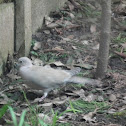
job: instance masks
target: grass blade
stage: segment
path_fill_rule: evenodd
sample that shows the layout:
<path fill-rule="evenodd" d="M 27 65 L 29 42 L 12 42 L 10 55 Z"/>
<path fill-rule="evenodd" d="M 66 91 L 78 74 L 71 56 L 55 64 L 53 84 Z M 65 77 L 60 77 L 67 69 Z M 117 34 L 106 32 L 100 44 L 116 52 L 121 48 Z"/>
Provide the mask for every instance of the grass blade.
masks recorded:
<path fill-rule="evenodd" d="M 27 111 L 25 110 L 24 110 L 21 115 L 20 119 L 19 126 L 23 126 L 24 122 L 24 119 Z"/>
<path fill-rule="evenodd" d="M 8 107 L 10 111 L 11 116 L 14 124 L 14 126 L 18 126 L 17 123 L 17 121 L 16 116 L 12 107 L 10 106 L 8 106 Z"/>
<path fill-rule="evenodd" d="M 0 118 L 2 118 L 4 114 L 5 114 L 8 109 L 8 104 L 5 104 L 0 110 Z"/>

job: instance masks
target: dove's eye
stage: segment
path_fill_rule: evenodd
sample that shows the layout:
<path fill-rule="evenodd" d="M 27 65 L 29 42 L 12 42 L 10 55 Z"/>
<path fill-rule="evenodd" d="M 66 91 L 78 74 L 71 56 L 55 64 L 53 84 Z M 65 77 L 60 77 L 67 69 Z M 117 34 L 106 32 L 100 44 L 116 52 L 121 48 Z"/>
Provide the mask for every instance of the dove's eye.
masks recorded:
<path fill-rule="evenodd" d="M 21 61 L 20 59 L 19 63 L 23 63 L 22 59 Z"/>

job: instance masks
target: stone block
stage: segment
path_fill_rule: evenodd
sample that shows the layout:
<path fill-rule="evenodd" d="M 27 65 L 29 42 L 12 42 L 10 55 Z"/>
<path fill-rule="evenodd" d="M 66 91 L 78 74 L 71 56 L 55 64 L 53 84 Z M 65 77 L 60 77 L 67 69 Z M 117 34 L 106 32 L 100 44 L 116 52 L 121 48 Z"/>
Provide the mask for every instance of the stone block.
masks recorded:
<path fill-rule="evenodd" d="M 13 55 L 14 49 L 14 5 L 13 3 L 10 3 L 6 4 L 0 4 L 0 75 L 2 74 L 4 63 L 5 65 L 8 55 L 8 54 Z"/>
<path fill-rule="evenodd" d="M 64 5 L 64 3 L 68 0 L 32 0 L 31 3 L 31 8 L 32 6 L 31 12 L 32 10 L 31 14 L 32 12 L 32 33 L 34 34 L 37 29 L 42 27 L 43 20 L 45 16 L 46 15 L 50 15 L 48 14 L 52 11 L 58 10 L 57 9 Z"/>

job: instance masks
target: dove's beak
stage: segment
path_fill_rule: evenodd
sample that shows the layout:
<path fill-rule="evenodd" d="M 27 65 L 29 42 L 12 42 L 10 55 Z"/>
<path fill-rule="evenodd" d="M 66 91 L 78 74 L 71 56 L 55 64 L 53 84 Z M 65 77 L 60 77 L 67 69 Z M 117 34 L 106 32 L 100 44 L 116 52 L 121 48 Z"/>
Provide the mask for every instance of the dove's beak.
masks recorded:
<path fill-rule="evenodd" d="M 19 69 L 20 68 L 20 64 L 19 64 L 16 62 L 14 62 L 14 68 Z"/>

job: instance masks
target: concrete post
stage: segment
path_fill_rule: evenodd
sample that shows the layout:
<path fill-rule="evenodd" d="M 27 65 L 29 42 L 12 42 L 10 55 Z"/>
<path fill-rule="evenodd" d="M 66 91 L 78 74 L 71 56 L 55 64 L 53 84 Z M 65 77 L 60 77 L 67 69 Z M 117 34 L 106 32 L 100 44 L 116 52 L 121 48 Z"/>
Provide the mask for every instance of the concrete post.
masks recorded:
<path fill-rule="evenodd" d="M 31 44 L 32 35 L 31 26 L 31 0 L 16 0 L 15 3 L 15 21 L 16 29 L 15 27 L 16 32 L 15 37 L 15 51 L 20 53 L 18 54 L 21 56 L 28 56 L 30 50 Z"/>
<path fill-rule="evenodd" d="M 10 3 L 6 4 L 0 4 L 0 75 L 2 74 L 3 70 L 4 67 L 8 56 L 8 54 L 13 55 L 14 49 L 14 5 L 13 3 Z"/>

